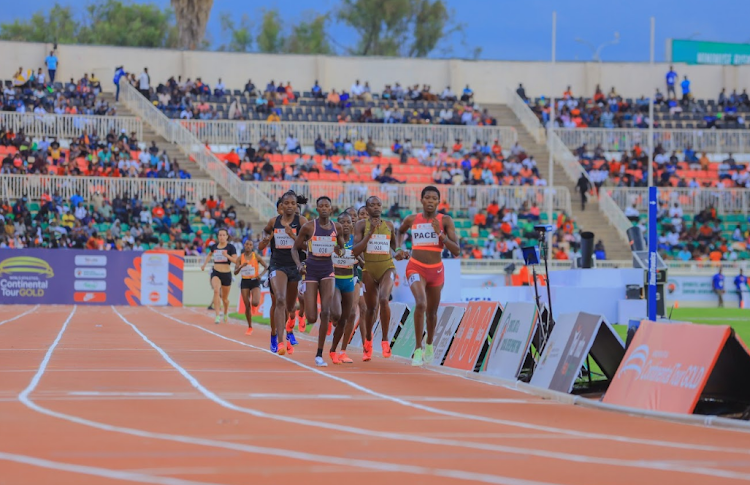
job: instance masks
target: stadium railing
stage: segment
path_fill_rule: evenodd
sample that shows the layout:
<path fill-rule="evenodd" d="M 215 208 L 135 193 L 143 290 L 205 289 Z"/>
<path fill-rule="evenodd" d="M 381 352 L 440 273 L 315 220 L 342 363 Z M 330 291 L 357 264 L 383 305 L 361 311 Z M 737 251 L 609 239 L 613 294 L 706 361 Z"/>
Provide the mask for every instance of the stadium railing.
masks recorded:
<path fill-rule="evenodd" d="M 552 152 L 555 161 L 560 164 L 570 179 L 574 181 L 578 179 L 582 174 L 588 178 L 588 174 L 579 162 L 577 158 L 568 148 L 558 136 L 555 129 L 547 138 L 546 130 L 531 109 L 515 91 L 509 90 L 508 95 L 508 105 L 526 128 L 538 143 L 544 143 L 545 138 L 546 140 L 548 149 Z"/>
<path fill-rule="evenodd" d="M 514 113 L 526 130 L 527 130 L 537 143 L 544 145 L 546 136 L 545 131 L 535 114 L 531 110 L 523 99 L 511 88 L 507 88 L 507 93 L 506 98 L 508 101 L 508 106 Z"/>
<path fill-rule="evenodd" d="M 690 146 L 697 152 L 718 153 L 744 153 L 750 151 L 750 130 L 671 129 L 654 129 L 654 146 L 661 144 L 667 152 L 681 151 Z M 569 149 L 575 149 L 586 143 L 591 150 L 599 144 L 606 151 L 615 152 L 629 150 L 637 143 L 645 148 L 648 144 L 648 131 L 644 129 L 630 128 L 582 128 L 570 129 L 558 128 L 553 131 Z"/>
<path fill-rule="evenodd" d="M 502 146 L 511 147 L 517 140 L 517 133 L 513 127 L 490 126 L 386 124 L 376 123 L 282 122 L 212 120 L 183 120 L 178 122 L 204 143 L 237 145 L 250 143 L 257 144 L 263 136 L 269 137 L 275 136 L 281 144 L 292 132 L 304 146 L 312 146 L 319 134 L 326 143 L 334 139 L 367 140 L 371 138 L 378 147 L 391 146 L 396 139 L 403 141 L 409 139 L 415 147 L 421 147 L 428 140 L 437 147 L 444 145 L 451 147 L 457 138 L 472 144 L 476 139 L 491 144 L 497 139 Z"/>
<path fill-rule="evenodd" d="M 290 189 L 311 199 L 311 205 L 319 196 L 327 196 L 342 209 L 351 206 L 357 207 L 364 204 L 367 197 L 374 195 L 380 197 L 384 204 L 385 212 L 397 201 L 400 208 L 414 212 L 421 209 L 420 197 L 425 184 L 399 184 L 320 182 L 310 182 L 250 182 L 268 198 L 274 200 L 280 195 Z M 563 210 L 571 214 L 571 200 L 569 190 L 565 187 L 497 186 L 467 186 L 437 185 L 441 192 L 442 199 L 448 202 L 453 210 L 465 210 L 473 205 L 479 209 L 487 207 L 494 200 L 500 205 L 518 209 L 525 201 L 530 205 L 535 201 L 540 208 L 544 210 L 547 193 L 551 191 L 554 210 Z"/>
<path fill-rule="evenodd" d="M 630 244 L 626 231 L 634 225 L 625 215 L 623 211 L 612 198 L 606 190 L 601 190 L 599 197 L 599 205 L 600 209 L 608 219 L 611 225 L 615 227 L 619 236 L 625 243 Z"/>
<path fill-rule="evenodd" d="M 715 208 L 719 214 L 739 214 L 750 215 L 750 192 L 746 189 L 682 188 L 669 188 L 659 188 L 658 192 L 660 201 L 669 203 L 670 208 L 676 201 L 682 207 L 683 212 L 696 214 L 709 207 Z M 605 188 L 601 190 L 602 195 L 607 194 L 621 210 L 636 204 L 636 209 L 642 212 L 648 210 L 648 195 L 647 188 L 621 188 Z"/>
<path fill-rule="evenodd" d="M 750 267 L 750 261 L 722 261 L 718 262 L 708 261 L 686 261 L 666 260 L 665 263 L 668 267 L 672 275 L 681 273 L 693 275 L 698 274 L 714 274 L 720 267 L 729 272 L 735 272 L 740 269 L 747 271 Z M 524 260 L 500 259 L 461 259 L 461 274 L 504 274 L 508 265 L 514 264 L 518 267 L 524 266 Z M 595 263 L 597 268 L 632 268 L 633 260 L 597 260 Z M 185 261 L 185 270 L 198 270 L 203 262 L 205 256 L 186 256 Z M 571 269 L 571 261 L 550 260 L 549 265 L 550 271 Z"/>
<path fill-rule="evenodd" d="M 87 200 L 97 192 L 110 200 L 117 196 L 135 197 L 143 201 L 162 200 L 168 195 L 174 198 L 183 196 L 189 204 L 197 203 L 202 199 L 217 195 L 215 182 L 211 180 L 142 179 L 136 178 L 76 177 L 65 177 L 45 175 L 0 175 L 0 199 L 12 201 L 25 196 L 31 201 L 39 201 L 45 193 L 51 196 L 57 194 L 65 200 L 76 194 Z"/>
<path fill-rule="evenodd" d="M 121 81 L 121 97 L 131 110 L 146 121 L 154 130 L 168 141 L 177 145 L 190 159 L 196 163 L 236 200 L 255 209 L 261 217 L 269 219 L 277 214 L 275 204 L 253 186 L 242 181 L 197 138 L 181 124 L 172 121 L 159 110 L 127 81 Z"/>
<path fill-rule="evenodd" d="M 0 125 L 16 133 L 22 130 L 27 135 L 33 137 L 52 137 L 60 139 L 69 139 L 78 138 L 85 129 L 90 135 L 94 130 L 101 139 L 105 138 L 110 129 L 114 129 L 118 136 L 124 129 L 128 136 L 134 133 L 138 140 L 142 141 L 143 135 L 142 122 L 139 118 L 130 116 L 67 115 L 5 112 L 0 111 Z"/>

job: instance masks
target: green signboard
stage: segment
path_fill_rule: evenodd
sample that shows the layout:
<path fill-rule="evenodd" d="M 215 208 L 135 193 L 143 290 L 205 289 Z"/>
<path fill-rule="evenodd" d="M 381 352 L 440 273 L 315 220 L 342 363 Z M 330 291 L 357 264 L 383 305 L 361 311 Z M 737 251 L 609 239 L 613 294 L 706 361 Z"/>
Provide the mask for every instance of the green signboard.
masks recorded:
<path fill-rule="evenodd" d="M 750 65 L 750 44 L 723 43 L 686 40 L 672 40 L 672 62 L 681 62 L 689 64 L 737 65 Z"/>

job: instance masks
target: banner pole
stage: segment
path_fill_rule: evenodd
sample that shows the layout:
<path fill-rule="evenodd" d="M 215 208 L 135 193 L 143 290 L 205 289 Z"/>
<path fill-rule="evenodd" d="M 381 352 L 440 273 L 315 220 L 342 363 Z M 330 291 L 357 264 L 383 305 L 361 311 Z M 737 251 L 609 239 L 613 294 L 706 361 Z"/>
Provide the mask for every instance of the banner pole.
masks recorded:
<path fill-rule="evenodd" d="M 648 236 L 648 252 L 649 256 L 648 271 L 648 298 L 647 303 L 649 320 L 656 321 L 656 315 L 657 309 L 656 300 L 657 292 L 656 283 L 657 261 L 657 187 L 649 186 L 649 201 L 648 224 L 649 235 Z"/>

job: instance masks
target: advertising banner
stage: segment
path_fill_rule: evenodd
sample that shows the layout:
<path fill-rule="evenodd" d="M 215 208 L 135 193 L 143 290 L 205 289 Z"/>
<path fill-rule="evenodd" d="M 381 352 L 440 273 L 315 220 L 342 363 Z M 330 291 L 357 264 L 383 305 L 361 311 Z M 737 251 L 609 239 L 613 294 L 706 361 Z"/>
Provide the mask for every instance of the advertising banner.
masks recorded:
<path fill-rule="evenodd" d="M 441 306 L 438 310 L 437 322 L 433 341 L 434 349 L 434 359 L 431 365 L 441 365 L 447 353 L 459 325 L 466 312 L 466 306 L 455 306 L 450 305 L 446 306 Z"/>
<path fill-rule="evenodd" d="M 671 323 L 667 324 L 643 321 L 635 335 L 602 402 L 650 410 L 688 414 L 692 413 L 731 332 L 730 326 L 718 326 Z"/>
<path fill-rule="evenodd" d="M 444 366 L 465 370 L 474 370 L 478 359 L 487 344 L 487 338 L 492 326 L 497 320 L 501 308 L 497 302 L 476 302 L 468 302 L 466 311 L 459 325 L 454 338 L 444 362 Z"/>
<path fill-rule="evenodd" d="M 414 315 L 413 308 L 409 308 L 410 312 L 403 324 L 394 344 L 392 347 L 392 354 L 398 356 L 406 358 L 412 358 L 416 343 L 416 337 L 414 325 Z"/>
<path fill-rule="evenodd" d="M 491 345 L 486 366 L 485 373 L 492 376 L 513 380 L 517 379 L 530 348 L 532 339 L 538 323 L 538 315 L 535 303 L 519 302 L 512 302 L 507 304 L 503 311 L 499 324 Z"/>
<path fill-rule="evenodd" d="M 459 301 L 461 297 L 461 290 L 462 282 L 460 260 L 456 259 L 446 259 L 444 262 L 445 282 L 442 293 L 444 299 L 455 301 Z M 415 304 L 412 292 L 408 286 L 405 274 L 405 268 L 409 261 L 395 261 L 396 269 L 395 281 L 392 293 L 394 302 L 401 302 L 411 306 Z"/>
<path fill-rule="evenodd" d="M 581 312 L 564 314 L 556 321 L 540 360 L 530 382 L 531 385 L 567 393 L 571 391 L 577 377 L 590 350 L 602 322 L 602 316 Z"/>
<path fill-rule="evenodd" d="M 703 276 L 678 276 L 668 277 L 666 286 L 665 297 L 668 302 L 702 301 L 707 302 L 718 302 L 718 297 L 713 290 L 711 274 Z M 723 296 L 726 302 L 738 303 L 738 296 L 733 281 L 736 275 L 725 274 L 725 292 Z M 745 299 L 749 298 L 748 288 L 743 289 Z"/>
<path fill-rule="evenodd" d="M 713 42 L 686 40 L 678 40 L 672 40 L 672 62 L 683 62 L 689 64 L 740 65 L 746 65 L 750 64 L 750 44 L 728 43 Z"/>
<path fill-rule="evenodd" d="M 391 313 L 388 331 L 387 341 L 391 342 L 394 336 L 402 323 L 404 319 L 404 314 L 408 309 L 405 303 L 391 302 L 390 307 Z M 373 330 L 373 342 L 377 343 L 381 341 L 383 336 L 383 329 L 379 319 L 377 320 L 376 326 Z"/>
<path fill-rule="evenodd" d="M 1 249 L 0 254 L 0 292 L 3 304 L 88 304 L 136 306 L 150 304 L 182 306 L 184 253 L 173 251 L 164 252 L 64 250 L 58 249 Z"/>

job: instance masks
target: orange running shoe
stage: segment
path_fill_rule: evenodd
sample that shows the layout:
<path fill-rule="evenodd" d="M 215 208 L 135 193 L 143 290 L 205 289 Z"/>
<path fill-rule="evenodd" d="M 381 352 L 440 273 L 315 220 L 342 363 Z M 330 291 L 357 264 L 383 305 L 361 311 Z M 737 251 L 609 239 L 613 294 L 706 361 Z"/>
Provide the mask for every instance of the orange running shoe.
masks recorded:
<path fill-rule="evenodd" d="M 327 329 L 327 336 L 330 336 L 332 332 L 333 325 L 329 322 Z"/>
<path fill-rule="evenodd" d="M 365 342 L 363 344 L 363 349 L 370 352 L 372 351 L 372 340 L 365 340 Z"/>
<path fill-rule="evenodd" d="M 286 346 L 286 350 L 289 355 L 291 355 L 294 353 L 294 349 L 292 345 L 289 341 L 287 341 Z M 282 345 L 280 348 L 283 347 Z"/>
<path fill-rule="evenodd" d="M 278 345 L 278 352 L 277 350 L 278 355 L 285 355 L 287 352 L 286 347 L 282 344 L 280 345 Z"/>
<path fill-rule="evenodd" d="M 381 342 L 382 349 L 382 353 L 384 358 L 390 358 L 391 356 L 391 352 L 390 343 L 385 341 Z"/>
<path fill-rule="evenodd" d="M 364 349 L 363 351 L 363 355 L 362 360 L 365 362 L 370 361 L 372 358 L 372 351 L 370 350 Z"/>
<path fill-rule="evenodd" d="M 286 324 L 286 332 L 288 333 L 293 331 L 295 322 L 294 318 L 289 318 Z"/>
<path fill-rule="evenodd" d="M 333 364 L 341 364 L 341 362 L 339 356 L 335 351 L 331 351 L 329 354 Z"/>
<path fill-rule="evenodd" d="M 249 336 L 252 335 L 253 331 L 253 328 L 251 327 L 249 327 L 246 332 L 245 335 Z"/>
<path fill-rule="evenodd" d="M 306 319 L 304 316 L 299 318 L 298 327 L 300 331 L 304 333 L 306 329 Z"/>
<path fill-rule="evenodd" d="M 353 363 L 353 359 L 349 358 L 345 351 L 343 351 L 339 353 L 338 357 L 339 363 L 345 364 L 349 364 Z"/>

